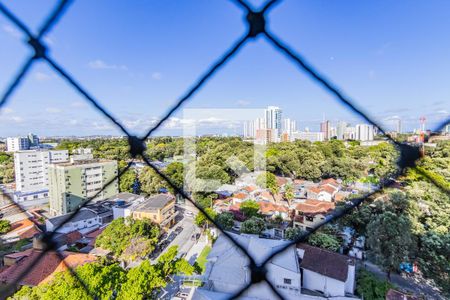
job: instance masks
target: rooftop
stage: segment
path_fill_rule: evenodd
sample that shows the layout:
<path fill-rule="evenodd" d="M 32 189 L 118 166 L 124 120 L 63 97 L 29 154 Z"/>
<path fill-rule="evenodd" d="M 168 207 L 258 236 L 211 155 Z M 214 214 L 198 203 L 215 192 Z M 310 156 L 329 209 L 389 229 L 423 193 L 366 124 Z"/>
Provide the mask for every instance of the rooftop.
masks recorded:
<path fill-rule="evenodd" d="M 70 222 L 74 222 L 81 221 L 94 218 L 97 217 L 97 213 L 96 213 L 89 209 L 83 208 L 77 212 L 75 215 L 70 221 Z M 56 227 L 60 225 L 65 222 L 65 220 L 69 217 L 71 213 L 67 214 L 51 218 L 46 221 L 48 221 L 54 226 Z"/>
<path fill-rule="evenodd" d="M 321 201 L 319 200 L 308 199 L 303 202 L 297 204 L 296 209 L 298 211 L 305 213 L 326 213 L 331 210 L 335 209 L 335 204 L 332 202 Z"/>
<path fill-rule="evenodd" d="M 341 254 L 320 248 L 301 243 L 297 244 L 297 249 L 300 249 L 304 250 L 303 258 L 302 258 L 300 263 L 300 267 L 307 269 L 325 276 L 344 282 L 347 280 L 348 272 L 348 265 L 355 265 L 355 259 Z"/>
<path fill-rule="evenodd" d="M 158 194 L 147 199 L 143 202 L 135 207 L 135 211 L 140 211 L 151 210 L 160 209 L 164 207 L 172 200 L 174 200 L 174 196 L 167 194 Z"/>
<path fill-rule="evenodd" d="M 116 163 L 116 161 L 115 160 L 95 159 L 92 159 L 88 160 L 78 160 L 71 162 L 64 162 L 55 164 L 56 167 L 66 167 L 79 166 L 83 165 L 83 166 L 99 164 L 110 163 Z"/>
<path fill-rule="evenodd" d="M 35 286 L 41 283 L 49 281 L 53 278 L 54 273 L 67 270 L 67 266 L 74 267 L 96 260 L 94 256 L 86 254 L 69 252 L 68 251 L 60 252 L 64 259 L 63 263 L 55 251 L 49 251 L 44 253 L 40 250 L 32 249 L 32 251 L 28 250 L 14 254 L 19 257 L 22 257 L 16 264 L 12 265 L 0 273 L 0 282 L 5 283 L 10 283 L 15 282 L 24 271 L 26 271 L 25 275 L 18 284 L 23 285 Z M 36 258 L 40 256 L 43 255 L 31 269 L 30 267 Z"/>

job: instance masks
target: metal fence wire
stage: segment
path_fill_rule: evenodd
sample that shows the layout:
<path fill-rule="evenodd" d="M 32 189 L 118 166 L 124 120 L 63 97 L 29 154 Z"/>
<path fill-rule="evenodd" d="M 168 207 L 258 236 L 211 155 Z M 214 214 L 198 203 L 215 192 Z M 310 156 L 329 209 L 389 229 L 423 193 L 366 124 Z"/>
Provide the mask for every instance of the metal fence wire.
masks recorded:
<path fill-rule="evenodd" d="M 232 1 L 246 13 L 247 33 L 242 37 L 213 64 L 209 68 L 144 136 L 140 137 L 131 135 L 123 125 L 112 115 L 61 66 L 48 53 L 48 47 L 44 42 L 44 38 L 61 18 L 72 1 L 68 0 L 61 0 L 51 12 L 42 25 L 35 34 L 4 5 L 0 2 L 0 12 L 24 34 L 28 45 L 35 52 L 24 63 L 3 94 L 0 101 L 0 109 L 7 104 L 12 95 L 35 62 L 44 61 L 62 78 L 108 119 L 118 127 L 128 138 L 130 155 L 134 158 L 140 157 L 152 169 L 177 193 L 189 201 L 232 242 L 241 250 L 242 254 L 247 256 L 250 262 L 251 281 L 239 291 L 229 298 L 234 299 L 240 296 L 255 283 L 266 282 L 280 299 L 284 299 L 267 277 L 266 264 L 276 256 L 296 243 L 301 242 L 325 224 L 335 221 L 350 212 L 368 198 L 388 187 L 404 172 L 405 168 L 413 168 L 427 178 L 446 193 L 450 193 L 448 189 L 440 185 L 425 173 L 415 167 L 417 161 L 422 156 L 419 147 L 398 142 L 388 135 L 378 123 L 356 105 L 354 101 L 347 97 L 333 84 L 318 72 L 301 56 L 284 43 L 266 27 L 268 12 L 281 1 L 275 0 L 268 1 L 261 10 L 255 10 L 242 0 Z M 400 155 L 397 164 L 397 170 L 381 181 L 379 189 L 363 196 L 348 201 L 345 206 L 337 208 L 332 212 L 330 217 L 325 219 L 310 231 L 304 233 L 295 240 L 288 243 L 276 252 L 267 257 L 263 263 L 257 264 L 255 259 L 226 231 L 199 206 L 182 187 L 178 186 L 149 160 L 145 153 L 146 147 L 146 140 L 176 112 L 186 102 L 203 87 L 203 85 L 249 41 L 258 37 L 262 37 L 278 51 L 292 61 L 295 65 L 352 112 L 376 127 L 398 150 Z M 132 161 L 103 187 L 97 194 L 83 202 L 75 211 L 68 215 L 60 225 L 51 232 L 46 232 L 42 239 L 46 247 L 15 280 L 0 291 L 0 295 L 7 295 L 14 291 L 26 274 L 34 268 L 39 261 L 48 251 L 56 249 L 52 238 L 57 230 L 76 216 L 80 210 L 129 169 Z M 74 270 L 66 264 L 67 268 L 86 290 L 87 294 L 92 296 L 86 284 L 79 278 Z M 433 132 L 439 132 L 450 122 L 447 118 Z M 56 252 L 64 265 L 65 263 L 62 253 Z M 10 199 L 21 211 L 25 211 L 20 205 Z"/>

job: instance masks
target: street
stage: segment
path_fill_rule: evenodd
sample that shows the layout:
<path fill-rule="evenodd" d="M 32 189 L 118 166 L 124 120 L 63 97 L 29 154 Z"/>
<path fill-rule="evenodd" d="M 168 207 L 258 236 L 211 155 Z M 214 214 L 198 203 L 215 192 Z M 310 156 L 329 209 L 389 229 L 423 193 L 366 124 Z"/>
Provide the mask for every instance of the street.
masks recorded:
<path fill-rule="evenodd" d="M 426 295 L 427 299 L 434 299 L 445 300 L 445 298 L 441 295 L 437 289 L 431 286 L 422 280 L 419 283 L 419 280 L 415 278 L 403 276 L 399 274 L 391 273 L 391 282 L 401 288 L 415 293 L 422 293 Z M 375 275 L 380 279 L 387 279 L 386 272 L 382 271 L 379 267 L 372 263 L 368 261 L 358 261 L 359 268 L 363 268 L 369 271 Z"/>

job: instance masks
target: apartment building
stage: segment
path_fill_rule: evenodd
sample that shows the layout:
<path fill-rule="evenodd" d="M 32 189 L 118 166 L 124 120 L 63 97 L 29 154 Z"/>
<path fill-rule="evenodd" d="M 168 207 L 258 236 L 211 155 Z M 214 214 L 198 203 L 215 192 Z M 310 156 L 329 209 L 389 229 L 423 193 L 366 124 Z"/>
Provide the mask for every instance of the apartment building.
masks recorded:
<path fill-rule="evenodd" d="M 111 180 L 117 175 L 117 162 L 110 160 L 100 160 L 96 159 L 88 160 L 73 160 L 72 158 L 71 162 L 50 165 L 49 170 L 49 186 L 50 208 L 50 213 L 55 216 L 68 213 L 74 210 L 84 201 L 95 196 L 94 201 L 98 201 L 106 199 L 114 195 L 118 194 L 118 183 L 117 179 L 102 191 L 103 186 Z"/>
<path fill-rule="evenodd" d="M 28 138 L 29 137 L 8 137 L 6 141 L 7 147 L 7 151 L 10 152 L 14 152 L 24 150 L 28 150 L 30 147 L 30 142 Z"/>
<path fill-rule="evenodd" d="M 16 185 L 15 200 L 19 202 L 28 202 L 34 200 L 46 200 L 48 197 L 48 168 L 50 164 L 66 162 L 69 160 L 68 150 L 43 151 L 39 150 L 27 150 L 25 151 L 18 151 L 14 153 L 15 176 L 16 180 Z"/>
<path fill-rule="evenodd" d="M 146 218 L 151 220 L 155 223 L 160 225 L 161 228 L 167 229 L 175 224 L 175 216 L 178 214 L 175 210 L 175 197 L 169 194 L 158 194 L 147 199 L 135 207 L 133 208 L 132 215 L 133 219 L 141 219 Z"/>

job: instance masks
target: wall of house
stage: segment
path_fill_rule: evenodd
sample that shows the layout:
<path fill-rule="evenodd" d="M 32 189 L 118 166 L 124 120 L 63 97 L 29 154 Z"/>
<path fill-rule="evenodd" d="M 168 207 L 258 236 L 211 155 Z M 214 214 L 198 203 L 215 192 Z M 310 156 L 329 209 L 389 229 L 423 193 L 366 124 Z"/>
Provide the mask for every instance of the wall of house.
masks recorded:
<path fill-rule="evenodd" d="M 351 265 L 349 265 L 348 270 L 348 275 L 347 279 L 345 283 L 345 292 L 353 294 L 355 289 L 355 275 L 356 271 L 355 270 L 355 266 Z"/>
<path fill-rule="evenodd" d="M 294 299 L 298 298 L 301 292 L 301 276 L 299 272 L 294 272 L 278 266 L 271 263 L 267 265 L 268 277 L 270 281 L 284 297 L 286 299 Z M 290 283 L 285 282 L 285 279 L 290 280 Z"/>
<path fill-rule="evenodd" d="M 303 268 L 303 288 L 320 291 L 326 295 L 333 296 L 345 296 L 345 283 L 337 280 Z"/>

